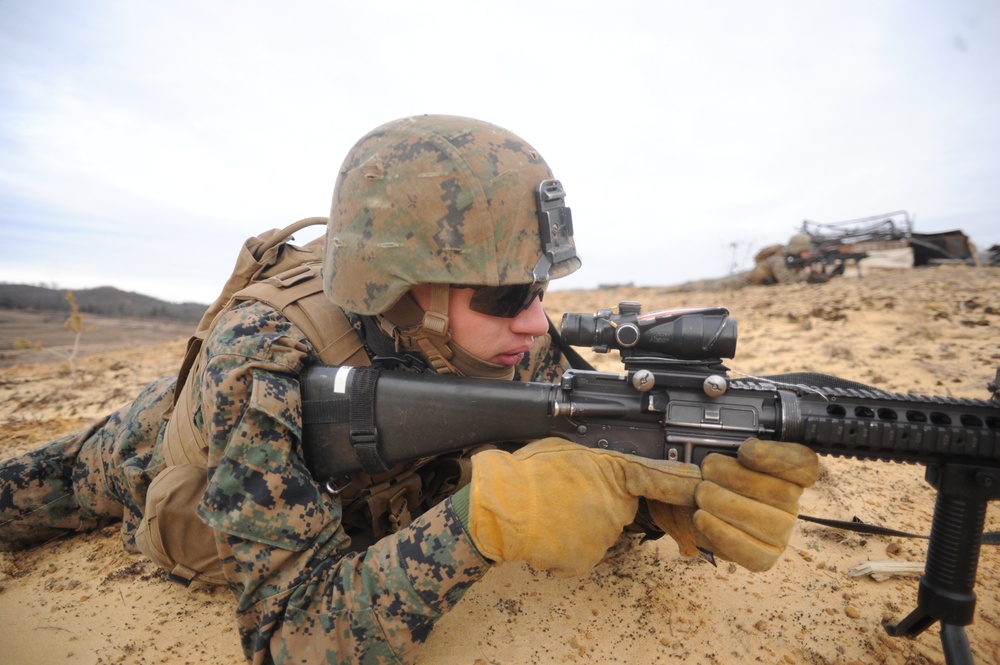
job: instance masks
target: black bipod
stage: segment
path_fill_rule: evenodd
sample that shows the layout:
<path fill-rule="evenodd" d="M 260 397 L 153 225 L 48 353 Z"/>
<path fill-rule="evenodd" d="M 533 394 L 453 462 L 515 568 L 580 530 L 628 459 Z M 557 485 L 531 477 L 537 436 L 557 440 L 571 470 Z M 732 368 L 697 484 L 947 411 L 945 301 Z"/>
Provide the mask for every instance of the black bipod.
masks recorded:
<path fill-rule="evenodd" d="M 885 624 L 887 632 L 894 636 L 915 637 L 940 620 L 942 645 L 947 665 L 973 665 L 972 653 L 964 627 L 973 621 L 976 599 L 974 588 L 987 506 L 990 500 L 1000 498 L 1000 468 L 948 463 L 941 466 L 928 466 L 926 473 L 926 481 L 938 490 L 924 574 L 920 579 L 917 608 L 896 625 Z"/>

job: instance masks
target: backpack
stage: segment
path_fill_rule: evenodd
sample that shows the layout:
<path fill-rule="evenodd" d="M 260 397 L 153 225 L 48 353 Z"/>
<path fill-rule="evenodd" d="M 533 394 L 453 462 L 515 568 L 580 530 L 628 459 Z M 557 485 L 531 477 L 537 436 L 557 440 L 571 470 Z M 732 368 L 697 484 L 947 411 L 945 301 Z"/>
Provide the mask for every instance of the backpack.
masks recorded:
<path fill-rule="evenodd" d="M 319 237 L 301 247 L 289 244 L 295 232 L 307 227 L 327 223 L 326 217 L 310 217 L 298 221 L 283 229 L 273 229 L 246 240 L 240 252 L 235 266 L 221 293 L 203 315 L 193 336 L 189 339 L 184 359 L 178 374 L 176 402 L 186 379 L 198 357 L 204 342 L 220 314 L 243 301 L 254 299 L 266 302 L 282 312 L 305 332 L 326 364 L 341 364 L 357 350 L 355 345 L 342 346 L 337 343 L 345 331 L 341 319 L 346 320 L 339 308 L 327 306 L 327 300 L 312 313 L 303 301 L 322 294 L 322 282 L 318 279 L 323 259 L 324 237 Z M 324 320 L 316 320 L 316 316 L 324 316 Z M 298 285 L 294 291 L 285 290 Z"/>

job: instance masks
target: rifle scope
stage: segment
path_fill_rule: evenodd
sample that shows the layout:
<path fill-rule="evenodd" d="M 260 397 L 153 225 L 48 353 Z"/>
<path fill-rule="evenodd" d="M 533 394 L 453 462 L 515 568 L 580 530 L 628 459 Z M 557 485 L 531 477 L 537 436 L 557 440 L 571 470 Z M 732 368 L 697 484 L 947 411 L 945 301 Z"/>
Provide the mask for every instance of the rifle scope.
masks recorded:
<path fill-rule="evenodd" d="M 672 358 L 683 360 L 704 360 L 734 357 L 737 339 L 737 325 L 726 307 L 698 308 L 662 310 L 642 315 L 640 303 L 631 301 L 619 302 L 617 315 L 611 309 L 602 309 L 593 314 L 564 313 L 561 324 L 561 334 L 567 343 L 576 346 L 590 346 L 595 352 L 606 353 L 612 349 L 618 350 L 622 356 L 650 356 Z"/>

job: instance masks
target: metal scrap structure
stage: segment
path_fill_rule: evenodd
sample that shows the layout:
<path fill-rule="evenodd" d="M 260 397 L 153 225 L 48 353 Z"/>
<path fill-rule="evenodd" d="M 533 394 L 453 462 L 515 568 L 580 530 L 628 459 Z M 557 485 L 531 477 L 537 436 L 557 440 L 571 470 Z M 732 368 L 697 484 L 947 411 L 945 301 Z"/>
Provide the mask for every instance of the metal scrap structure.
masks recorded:
<path fill-rule="evenodd" d="M 947 263 L 977 263 L 974 249 L 968 237 L 959 229 L 929 234 L 915 233 L 913 219 L 907 211 L 901 210 L 878 215 L 826 224 L 805 220 L 800 230 L 811 237 L 814 251 L 821 253 L 871 253 L 889 250 L 910 248 L 913 254 L 912 267 Z"/>

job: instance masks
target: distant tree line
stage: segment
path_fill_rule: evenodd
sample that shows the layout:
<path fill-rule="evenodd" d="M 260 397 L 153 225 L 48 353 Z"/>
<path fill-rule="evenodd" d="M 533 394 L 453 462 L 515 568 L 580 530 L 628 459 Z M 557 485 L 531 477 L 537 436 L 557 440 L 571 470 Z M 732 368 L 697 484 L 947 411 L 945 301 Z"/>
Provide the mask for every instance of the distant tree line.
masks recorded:
<path fill-rule="evenodd" d="M 89 289 L 72 289 L 80 312 L 111 317 L 148 318 L 187 321 L 198 321 L 207 309 L 207 305 L 195 303 L 171 303 L 137 293 L 124 291 L 111 287 L 100 287 Z M 0 283 L 0 309 L 70 312 L 71 307 L 66 298 L 67 289 L 20 284 Z"/>

